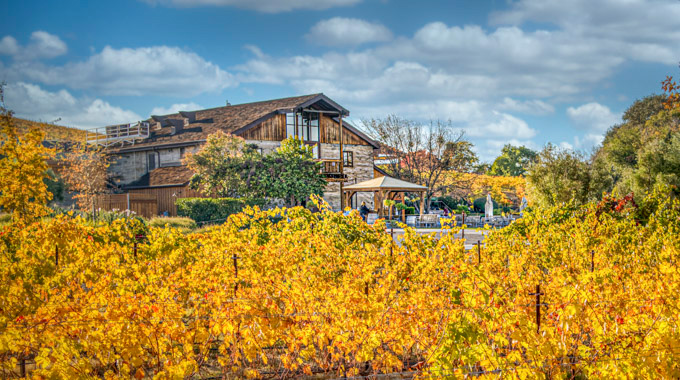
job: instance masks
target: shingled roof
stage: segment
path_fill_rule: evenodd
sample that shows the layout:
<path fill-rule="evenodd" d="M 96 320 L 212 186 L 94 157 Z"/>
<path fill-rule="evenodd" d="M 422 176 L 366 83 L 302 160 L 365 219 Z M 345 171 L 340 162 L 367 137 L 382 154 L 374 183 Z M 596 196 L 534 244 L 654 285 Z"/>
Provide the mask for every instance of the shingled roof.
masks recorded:
<path fill-rule="evenodd" d="M 284 112 L 291 112 L 293 109 L 307 107 L 311 105 L 327 110 L 335 109 L 346 115 L 350 113 L 321 93 L 308 95 L 226 106 L 196 111 L 159 116 L 154 116 L 148 120 L 153 124 L 158 120 L 166 119 L 183 121 L 186 116 L 190 116 L 195 119 L 173 134 L 173 125 L 167 125 L 158 129 L 153 127 L 149 138 L 137 142 L 133 145 L 117 149 L 118 152 L 140 150 L 149 147 L 167 145 L 189 145 L 194 142 L 203 142 L 210 134 L 220 131 L 227 133 L 239 134 L 252 126 L 277 113 Z"/>

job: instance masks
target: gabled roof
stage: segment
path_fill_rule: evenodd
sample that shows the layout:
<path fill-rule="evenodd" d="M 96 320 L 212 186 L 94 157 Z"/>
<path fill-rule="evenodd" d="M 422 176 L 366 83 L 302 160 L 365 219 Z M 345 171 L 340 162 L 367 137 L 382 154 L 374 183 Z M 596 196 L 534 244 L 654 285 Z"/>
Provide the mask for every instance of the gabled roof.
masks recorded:
<path fill-rule="evenodd" d="M 384 190 L 401 191 L 426 191 L 428 187 L 419 185 L 387 176 L 380 177 L 344 187 L 344 190 L 361 191 L 380 191 Z"/>
<path fill-rule="evenodd" d="M 339 105 L 323 94 L 314 94 L 249 103 L 226 106 L 190 112 L 185 112 L 153 117 L 148 120 L 155 124 L 156 120 L 172 119 L 170 120 L 182 120 L 187 116 L 195 117 L 195 121 L 192 121 L 174 134 L 172 125 L 164 126 L 156 130 L 152 127 L 151 137 L 137 142 L 134 145 L 118 149 L 118 152 L 140 150 L 149 147 L 165 145 L 185 145 L 190 142 L 203 142 L 209 135 L 218 131 L 237 135 L 242 133 L 274 115 L 302 109 L 312 108 L 316 110 L 333 112 L 337 114 L 349 115 L 349 111 Z"/>

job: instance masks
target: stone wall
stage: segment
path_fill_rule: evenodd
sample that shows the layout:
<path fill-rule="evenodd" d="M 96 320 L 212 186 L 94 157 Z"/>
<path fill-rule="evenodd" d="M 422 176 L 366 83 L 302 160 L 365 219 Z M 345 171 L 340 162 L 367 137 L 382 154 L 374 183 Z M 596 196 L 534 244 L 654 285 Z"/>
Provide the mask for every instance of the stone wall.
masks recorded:
<path fill-rule="evenodd" d="M 373 167 L 373 147 L 362 145 L 343 145 L 344 151 L 349 151 L 353 152 L 353 167 L 344 167 L 344 171 L 348 178 L 345 185 L 349 185 L 369 180 L 374 178 Z M 324 199 L 336 210 L 340 210 L 340 185 L 336 182 L 329 182 L 324 195 Z M 339 159 L 339 144 L 321 144 L 321 153 L 320 157 L 324 159 Z M 363 200 L 371 210 L 374 208 L 373 201 L 373 193 L 358 193 L 356 205 L 360 205 Z"/>

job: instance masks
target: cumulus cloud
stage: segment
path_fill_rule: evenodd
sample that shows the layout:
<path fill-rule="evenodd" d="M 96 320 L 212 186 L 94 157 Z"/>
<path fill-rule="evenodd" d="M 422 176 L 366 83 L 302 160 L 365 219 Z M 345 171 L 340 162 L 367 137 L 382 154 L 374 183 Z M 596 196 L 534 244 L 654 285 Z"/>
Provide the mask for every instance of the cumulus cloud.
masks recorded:
<path fill-rule="evenodd" d="M 632 59 L 670 64 L 676 63 L 680 47 L 680 3 L 672 0 L 628 0 L 624 2 L 616 0 L 576 0 L 567 2 L 558 0 L 520 0 L 512 3 L 510 10 L 492 14 L 490 19 L 493 24 L 502 25 L 520 25 L 526 22 L 551 23 L 568 32 L 573 39 L 589 40 L 602 47 L 615 50 Z"/>
<path fill-rule="evenodd" d="M 137 121 L 142 118 L 134 112 L 120 108 L 100 99 L 77 98 L 64 89 L 54 92 L 47 91 L 36 85 L 22 82 L 8 84 L 5 89 L 5 99 L 7 106 L 15 112 L 18 117 L 47 122 L 60 119 L 59 124 L 79 128 L 92 128 L 121 123 L 128 123 Z"/>
<path fill-rule="evenodd" d="M 305 10 L 322 10 L 335 7 L 350 6 L 358 3 L 362 0 L 142 0 L 153 5 L 161 5 L 179 7 L 225 6 L 231 6 L 243 9 L 252 10 L 267 13 L 275 13 L 291 11 L 296 9 Z"/>
<path fill-rule="evenodd" d="M 68 51 L 67 46 L 59 37 L 44 31 L 34 31 L 31 35 L 29 44 L 25 46 L 21 46 L 13 36 L 4 36 L 0 42 L 0 54 L 12 56 L 15 60 L 26 60 L 47 59 L 56 57 L 64 54 Z"/>
<path fill-rule="evenodd" d="M 596 102 L 592 102 L 576 107 L 569 107 L 567 110 L 567 114 L 577 128 L 595 132 L 605 132 L 608 128 L 621 121 L 621 115 L 615 114 L 607 107 Z"/>
<path fill-rule="evenodd" d="M 331 46 L 356 46 L 364 43 L 373 42 L 384 42 L 392 39 L 392 34 L 388 28 L 379 23 L 373 23 L 359 19 L 351 18 L 334 17 L 330 19 L 320 21 L 311 28 L 310 32 L 306 35 L 306 39 L 315 44 Z"/>
<path fill-rule="evenodd" d="M 168 107 L 156 107 L 152 109 L 150 115 L 165 115 L 172 114 L 176 113 L 180 111 L 187 111 L 200 110 L 206 108 L 202 106 L 193 102 L 188 103 L 174 104 Z"/>
<path fill-rule="evenodd" d="M 10 77 L 27 78 L 31 80 L 50 85 L 63 85 L 76 89 L 94 90 L 104 94 L 127 95 L 145 95 L 149 94 L 191 96 L 206 92 L 215 92 L 236 84 L 231 74 L 223 70 L 217 65 L 204 59 L 196 54 L 176 47 L 163 46 L 117 49 L 107 46 L 103 50 L 84 61 L 68 63 L 61 66 L 49 66 L 38 63 L 26 65 L 15 65 L 9 68 Z"/>

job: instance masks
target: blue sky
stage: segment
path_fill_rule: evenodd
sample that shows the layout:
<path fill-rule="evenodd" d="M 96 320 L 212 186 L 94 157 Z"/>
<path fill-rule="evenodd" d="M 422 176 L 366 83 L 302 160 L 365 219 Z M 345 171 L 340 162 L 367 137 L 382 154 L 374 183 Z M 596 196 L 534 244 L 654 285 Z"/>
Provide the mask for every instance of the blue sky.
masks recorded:
<path fill-rule="evenodd" d="M 319 92 L 323 92 L 351 111 L 351 120 L 357 125 L 364 118 L 395 114 L 424 123 L 433 120 L 450 121 L 454 128 L 464 129 L 483 160 L 492 160 L 506 142 L 538 149 L 548 142 L 586 152 L 598 144 L 607 128 L 620 121 L 621 114 L 634 100 L 660 91 L 660 82 L 668 75 L 680 75 L 680 1 L 548 0 L 486 1 L 306 0 L 201 0 L 25 1 L 0 3 L 0 79 L 6 82 L 6 103 L 18 116 L 83 128 L 135 121 L 153 114 L 232 104 Z"/>

